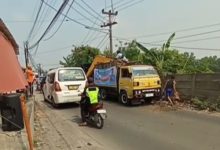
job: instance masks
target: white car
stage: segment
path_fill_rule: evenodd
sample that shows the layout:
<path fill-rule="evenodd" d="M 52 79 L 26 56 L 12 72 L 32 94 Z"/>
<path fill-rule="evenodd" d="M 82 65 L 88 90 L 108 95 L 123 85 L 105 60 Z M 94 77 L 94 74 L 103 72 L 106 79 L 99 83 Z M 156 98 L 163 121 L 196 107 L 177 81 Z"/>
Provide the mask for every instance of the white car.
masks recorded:
<path fill-rule="evenodd" d="M 49 71 L 46 78 L 46 82 L 43 87 L 44 99 L 52 103 L 54 107 L 55 107 L 59 106 L 57 105 L 62 103 L 79 102 L 81 98 L 80 94 L 84 91 L 84 90 L 87 80 L 85 73 L 82 68 L 78 67 L 62 67 L 64 68 L 59 68 L 52 70 Z"/>

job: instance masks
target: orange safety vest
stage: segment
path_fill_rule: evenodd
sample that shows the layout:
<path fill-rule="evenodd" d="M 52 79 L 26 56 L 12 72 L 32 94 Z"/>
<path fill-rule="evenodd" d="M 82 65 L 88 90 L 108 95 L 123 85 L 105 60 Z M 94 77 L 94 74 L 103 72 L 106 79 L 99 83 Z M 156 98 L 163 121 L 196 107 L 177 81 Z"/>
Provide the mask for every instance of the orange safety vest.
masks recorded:
<path fill-rule="evenodd" d="M 26 71 L 27 79 L 28 83 L 33 83 L 34 79 L 34 72 L 32 70 L 28 69 Z"/>

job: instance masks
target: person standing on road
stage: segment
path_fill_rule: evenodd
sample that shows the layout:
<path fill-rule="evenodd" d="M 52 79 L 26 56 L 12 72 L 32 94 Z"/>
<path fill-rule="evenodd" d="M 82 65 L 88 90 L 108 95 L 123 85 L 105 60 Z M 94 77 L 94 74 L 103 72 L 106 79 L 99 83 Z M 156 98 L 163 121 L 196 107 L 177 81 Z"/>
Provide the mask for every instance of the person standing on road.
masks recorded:
<path fill-rule="evenodd" d="M 33 83 L 35 79 L 34 75 L 34 71 L 33 73 L 31 66 L 28 66 L 26 70 L 27 82 L 28 82 L 30 95 L 31 97 L 33 94 Z"/>
<path fill-rule="evenodd" d="M 176 94 L 176 83 L 175 78 L 172 74 L 166 81 L 165 85 L 163 86 L 165 87 L 163 91 L 165 92 L 166 96 L 167 100 L 168 99 L 172 106 L 174 105 L 173 99 L 174 95 L 175 92 Z"/>

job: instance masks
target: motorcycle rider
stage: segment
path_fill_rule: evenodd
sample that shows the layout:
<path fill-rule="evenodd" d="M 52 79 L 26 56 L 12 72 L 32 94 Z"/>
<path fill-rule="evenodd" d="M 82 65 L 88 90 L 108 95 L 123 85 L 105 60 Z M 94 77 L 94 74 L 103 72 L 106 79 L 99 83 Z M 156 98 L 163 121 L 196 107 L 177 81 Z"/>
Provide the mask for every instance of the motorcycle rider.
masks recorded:
<path fill-rule="evenodd" d="M 93 81 L 93 78 L 89 78 L 86 86 L 83 93 L 82 92 L 82 97 L 80 102 L 82 118 L 82 123 L 78 125 L 84 126 L 82 125 L 87 125 L 86 120 L 86 118 L 85 117 L 89 115 L 89 108 L 94 105 L 97 105 L 99 102 L 99 88 L 96 86 L 95 85 Z"/>

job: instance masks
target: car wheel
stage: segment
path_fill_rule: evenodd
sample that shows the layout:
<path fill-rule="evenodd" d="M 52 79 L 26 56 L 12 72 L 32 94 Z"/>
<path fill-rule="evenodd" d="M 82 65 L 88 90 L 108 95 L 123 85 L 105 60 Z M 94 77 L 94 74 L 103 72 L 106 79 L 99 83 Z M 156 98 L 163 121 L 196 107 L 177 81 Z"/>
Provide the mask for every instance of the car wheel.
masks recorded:
<path fill-rule="evenodd" d="M 47 100 L 43 91 L 42 89 L 42 92 L 45 103 Z"/>
<path fill-rule="evenodd" d="M 59 106 L 60 105 L 56 103 L 53 97 L 51 99 L 52 105 L 54 108 L 58 108 Z"/>

